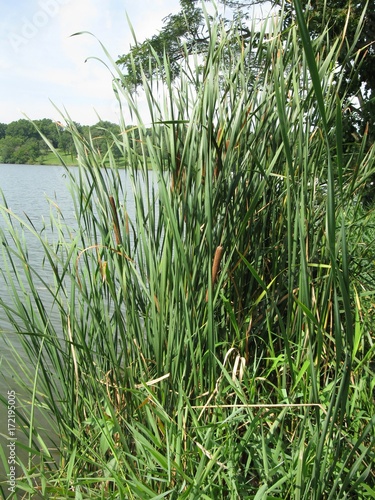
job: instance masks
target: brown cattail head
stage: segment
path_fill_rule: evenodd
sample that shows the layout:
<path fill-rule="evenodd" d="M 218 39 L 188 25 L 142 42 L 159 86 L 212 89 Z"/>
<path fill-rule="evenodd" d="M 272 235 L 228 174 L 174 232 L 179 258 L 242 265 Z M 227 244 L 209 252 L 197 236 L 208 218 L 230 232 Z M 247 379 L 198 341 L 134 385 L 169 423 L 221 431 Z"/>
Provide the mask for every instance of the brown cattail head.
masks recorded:
<path fill-rule="evenodd" d="M 216 248 L 213 260 L 211 277 L 212 279 L 212 287 L 215 284 L 220 266 L 220 265 L 224 251 L 224 247 L 220 245 Z M 206 296 L 206 303 L 208 300 L 208 291 L 207 289 Z"/>
<path fill-rule="evenodd" d="M 216 248 L 212 266 L 212 286 L 215 284 L 220 265 L 222 258 L 222 257 L 224 250 L 223 246 L 220 245 Z"/>

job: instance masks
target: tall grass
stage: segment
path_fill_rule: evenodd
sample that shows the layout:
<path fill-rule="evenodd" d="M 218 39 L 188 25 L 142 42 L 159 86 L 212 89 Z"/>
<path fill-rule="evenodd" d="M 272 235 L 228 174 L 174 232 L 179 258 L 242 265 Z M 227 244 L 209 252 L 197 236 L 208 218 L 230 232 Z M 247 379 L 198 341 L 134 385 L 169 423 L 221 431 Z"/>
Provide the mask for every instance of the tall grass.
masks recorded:
<path fill-rule="evenodd" d="M 365 144 L 343 144 L 342 108 L 337 89 L 345 90 L 337 60 L 343 39 L 331 44 L 328 30 L 310 42 L 302 13 L 296 3 L 296 23 L 284 31 L 282 16 L 270 18 L 260 32 L 243 41 L 234 28 L 228 31 L 219 23 L 209 24 L 210 44 L 205 60 L 188 56 L 177 81 L 170 80 L 168 59 L 155 61 L 165 70 L 165 81 L 143 79 L 150 120 L 141 117 L 135 95 L 122 84 L 121 70 L 113 65 L 115 95 L 132 114 L 134 129 L 122 119 L 122 134 L 115 137 L 105 158 L 96 151 L 93 142 L 82 137 L 68 116 L 64 118 L 75 142 L 80 174 L 75 175 L 67 168 L 78 227 L 71 229 L 53 209 L 49 220 L 55 237 L 49 241 L 26 220 L 18 221 L 27 238 L 36 238 L 45 252 L 44 264 L 54 284 L 29 263 L 26 244 L 16 228 L 18 219 L 3 202 L 1 209 L 7 229 L 1 229 L 2 273 L 14 302 L 0 304 L 35 368 L 22 385 L 29 395 L 17 412 L 20 425 L 28 440 L 29 459 L 19 466 L 18 492 L 31 499 L 38 491 L 43 498 L 208 498 L 300 499 L 374 498 L 374 408 L 373 279 L 367 266 L 373 265 L 373 230 L 362 226 L 366 217 L 373 224 L 373 214 L 362 209 L 361 202 L 366 183 L 374 171 L 374 149 Z M 39 411 L 50 420 L 59 460 L 50 453 L 34 412 Z M 124 156 L 132 193 L 128 192 L 112 151 L 118 148 Z M 59 324 L 54 323 L 38 288 L 41 280 L 59 314 Z M 126 205 L 134 195 L 135 215 L 131 219 Z"/>

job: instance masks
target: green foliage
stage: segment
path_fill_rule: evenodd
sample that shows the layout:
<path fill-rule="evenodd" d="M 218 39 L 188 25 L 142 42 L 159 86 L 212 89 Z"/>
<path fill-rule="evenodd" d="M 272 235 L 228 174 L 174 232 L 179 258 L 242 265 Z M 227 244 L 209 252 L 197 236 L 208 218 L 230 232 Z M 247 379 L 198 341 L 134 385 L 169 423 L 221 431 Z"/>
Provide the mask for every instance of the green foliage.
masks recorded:
<path fill-rule="evenodd" d="M 95 130 L 86 137 L 75 123 L 64 117 L 80 163 L 78 176 L 67 168 L 78 226 L 71 229 L 53 204 L 48 225 L 54 229 L 51 238 L 14 214 L 2 203 L 3 223 L 0 235 L 2 256 L 1 277 L 10 289 L 14 304 L 0 302 L 14 332 L 19 334 L 34 370 L 26 365 L 17 381 L 29 395 L 16 415 L 28 440 L 29 460 L 23 464 L 18 488 L 26 492 L 38 490 L 45 498 L 202 498 L 303 499 L 370 498 L 375 488 L 374 379 L 374 325 L 371 314 L 375 286 L 369 263 L 373 261 L 373 213 L 364 211 L 361 201 L 374 170 L 374 147 L 367 147 L 365 134 L 360 145 L 344 148 L 341 95 L 346 81 L 337 74 L 340 41 L 330 44 L 328 28 L 311 43 L 301 8 L 296 7 L 296 22 L 286 30 L 283 16 L 272 20 L 260 35 L 253 33 L 245 45 L 235 28 L 212 22 L 206 29 L 210 34 L 205 60 L 190 58 L 173 83 L 173 68 L 165 58 L 152 57 L 160 69 L 151 76 L 140 68 L 149 109 L 151 128 L 144 121 L 118 67 L 114 86 L 120 102 L 126 102 L 136 123 L 132 128 L 122 120 L 119 133 L 101 124 L 99 137 L 105 137 L 109 147 L 103 155 Z M 54 460 L 34 415 L 37 410 L 49 417 L 50 432 L 58 439 L 59 461 Z M 37 241 L 44 255 L 44 270 L 30 262 L 23 233 Z M 118 169 L 117 152 L 123 157 L 131 190 Z M 41 288 L 54 300 L 52 313 L 44 302 Z M 129 203 L 135 206 L 134 216 L 129 215 Z M 248 61 L 256 61 L 250 72 Z"/>
<path fill-rule="evenodd" d="M 353 142 L 361 139 L 367 127 L 370 141 L 374 143 L 375 131 L 375 74 L 374 70 L 375 0 L 363 0 L 353 3 L 348 0 L 312 0 L 303 6 L 307 17 L 307 26 L 312 39 L 319 38 L 328 25 L 330 29 L 330 45 L 339 38 L 340 44 L 337 60 L 341 67 L 340 75 L 345 81 L 345 85 L 339 87 L 344 112 L 343 121 L 345 142 Z M 192 53 L 206 54 L 210 39 L 206 24 L 205 5 L 212 2 L 203 2 L 203 7 L 198 2 L 180 1 L 181 9 L 178 14 L 170 15 L 165 18 L 163 29 L 157 34 L 141 43 L 136 40 L 128 53 L 119 57 L 117 63 L 123 67 L 125 74 L 123 81 L 128 85 L 138 86 L 142 84 L 142 73 L 149 77 L 159 71 L 161 76 L 165 76 L 162 67 L 155 62 L 151 56 L 155 56 L 161 60 L 166 53 L 169 62 L 168 67 L 172 78 L 178 76 L 181 64 Z M 286 27 L 295 22 L 295 3 L 278 0 L 270 2 L 263 0 L 218 0 L 229 10 L 225 11 L 228 18 L 223 17 L 223 21 L 228 27 L 231 19 L 235 20 L 237 36 L 243 36 L 244 44 L 250 38 L 254 43 L 254 33 L 252 33 L 251 20 L 253 5 L 260 5 L 266 12 L 271 8 L 285 10 L 284 21 Z M 256 59 L 249 58 L 249 70 L 256 63 Z"/>
<path fill-rule="evenodd" d="M 33 138 L 24 140 L 22 137 L 15 137 L 9 136 L 0 140 L 1 162 L 8 163 L 23 164 L 34 163 L 40 155 L 40 140 L 34 139 Z"/>
<path fill-rule="evenodd" d="M 119 139 L 119 136 L 121 132 L 119 125 L 114 124 L 107 121 L 100 121 L 91 128 L 90 132 L 93 145 L 101 155 L 105 155 L 108 150 L 112 150 L 115 159 L 118 159 L 124 155 L 121 150 L 117 148 L 113 147 L 114 142 Z"/>
<path fill-rule="evenodd" d="M 59 134 L 58 147 L 61 151 L 67 154 L 74 155 L 75 155 L 75 151 L 74 142 L 70 133 L 67 129 L 64 128 Z"/>
<path fill-rule="evenodd" d="M 39 120 L 34 124 L 26 119 L 20 119 L 2 127 L 3 135 L 0 139 L 0 160 L 4 163 L 24 164 L 37 163 L 41 155 L 46 149 L 45 143 L 41 138 L 37 128 L 46 136 L 55 147 L 57 146 L 57 128 L 55 123 L 51 120 L 47 119 Z"/>
<path fill-rule="evenodd" d="M 40 139 L 40 135 L 30 120 L 24 119 L 19 119 L 21 120 L 11 122 L 6 129 L 6 135 L 9 137 L 19 137 L 24 139 L 28 139 L 32 138 L 36 139 Z"/>
<path fill-rule="evenodd" d="M 331 43 L 336 40 L 340 40 L 340 48 L 338 59 L 341 69 L 340 78 L 345 79 L 345 84 L 339 90 L 345 112 L 344 117 L 344 137 L 346 141 L 357 141 L 364 135 L 366 128 L 371 144 L 375 138 L 375 49 L 374 45 L 375 29 L 375 0 L 362 0 L 354 3 L 347 0 L 337 0 L 328 2 L 324 0 L 314 0 L 309 3 L 307 11 L 309 32 L 312 38 L 319 37 L 322 31 L 322 27 L 328 25 L 330 29 L 330 37 Z M 294 17 L 292 3 L 290 5 L 290 22 Z"/>
<path fill-rule="evenodd" d="M 70 131 L 60 122 L 54 122 L 49 119 L 36 120 L 35 123 L 25 119 L 22 119 L 0 127 L 0 159 L 3 163 L 24 164 L 45 163 L 45 159 L 50 151 L 46 146 L 46 142 L 41 139 L 41 134 L 51 147 L 60 150 L 62 154 L 69 155 L 74 159 L 76 155 L 74 141 Z M 92 146 L 96 148 L 101 155 L 105 156 L 108 150 L 113 145 L 113 136 L 118 137 L 120 133 L 120 127 L 116 124 L 105 121 L 100 121 L 92 127 L 75 123 L 76 128 L 84 136 L 87 141 L 92 141 Z M 114 147 L 113 152 L 117 160 L 122 156 L 122 152 Z"/>
<path fill-rule="evenodd" d="M 0 123 L 0 139 L 4 138 L 5 137 L 7 125 L 3 123 Z"/>
<path fill-rule="evenodd" d="M 183 45 L 185 44 L 190 52 L 199 48 L 200 52 L 207 50 L 208 42 L 208 38 L 203 31 L 203 21 L 204 17 L 202 9 L 195 4 L 199 3 L 195 0 L 180 0 L 181 10 L 178 14 L 169 15 L 164 20 L 164 26 L 162 31 L 145 42 L 140 43 L 135 39 L 134 44 L 131 48 L 130 52 L 119 57 L 117 63 L 126 68 L 126 74 L 123 78 L 125 85 L 138 86 L 142 81 L 142 73 L 146 72 L 148 76 L 157 73 L 164 78 L 165 75 L 163 67 L 150 59 L 150 54 L 155 53 L 158 58 L 163 58 L 164 53 L 168 53 L 169 59 L 168 70 L 174 77 L 179 74 L 180 63 L 184 55 Z"/>

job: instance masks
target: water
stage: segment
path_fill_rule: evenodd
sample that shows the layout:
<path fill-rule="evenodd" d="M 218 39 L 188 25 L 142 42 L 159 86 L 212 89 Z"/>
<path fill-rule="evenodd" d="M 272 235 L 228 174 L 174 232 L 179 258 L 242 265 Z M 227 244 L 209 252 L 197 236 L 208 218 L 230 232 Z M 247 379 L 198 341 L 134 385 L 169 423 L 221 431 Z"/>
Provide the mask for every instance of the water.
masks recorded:
<path fill-rule="evenodd" d="M 17 216 L 24 220 L 28 220 L 29 224 L 34 225 L 36 230 L 40 230 L 48 219 L 50 211 L 50 205 L 47 198 L 53 200 L 55 211 L 61 210 L 69 223 L 74 224 L 74 216 L 73 205 L 67 185 L 66 173 L 63 167 L 56 166 L 26 165 L 6 165 L 0 164 L 0 187 L 5 197 L 9 210 Z M 3 312 L 0 312 L 0 321 L 0 370 L 2 374 L 0 378 L 0 395 L 6 399 L 9 391 L 20 391 L 14 379 L 14 373 L 8 364 L 17 369 L 22 378 L 22 368 L 16 366 L 13 353 L 6 341 L 9 340 L 13 345 L 23 360 L 30 364 L 22 353 L 21 344 L 16 334 L 14 334 Z M 41 262 L 43 258 L 40 247 L 35 238 L 28 238 L 27 243 L 30 259 L 36 262 Z M 0 297 L 11 304 L 12 299 L 10 290 L 0 275 Z M 1 405 L 0 432 L 8 436 L 6 409 Z M 0 226 L 6 230 L 6 223 L 0 216 Z M 18 431 L 17 438 L 23 440 L 22 435 Z M 5 444 L 4 438 L 1 436 L 1 445 Z M 21 227 L 16 228 L 21 235 Z M 1 466 L 1 476 L 5 472 Z M 0 265 L 4 265 L 1 258 Z M 0 199 L 0 205 L 4 200 Z M 19 224 L 15 222 L 15 228 Z M 17 398 L 21 395 L 17 394 Z"/>
<path fill-rule="evenodd" d="M 57 237 L 51 232 L 50 217 L 50 210 L 56 218 L 63 214 L 65 223 L 74 230 L 77 225 L 75 218 L 74 207 L 69 188 L 69 180 L 65 168 L 60 166 L 30 165 L 8 165 L 0 164 L 0 187 L 10 211 L 33 227 L 38 231 L 42 229 L 50 241 Z M 43 249 L 37 238 L 32 236 L 29 231 L 25 231 L 26 244 L 28 253 L 28 262 L 35 266 L 40 274 L 48 283 L 52 281 L 51 270 L 42 266 L 44 255 Z M 4 362 L 10 358 L 11 354 L 8 347 L 4 341 L 4 337 L 10 338 L 14 347 L 22 353 L 20 342 L 12 332 L 7 319 L 2 311 L 0 312 L 0 341 L 0 359 L 4 368 Z M 134 221 L 135 217 L 135 202 L 128 174 L 124 170 L 120 172 L 122 185 L 126 194 L 126 208 L 130 219 Z M 0 273 L 0 297 L 10 305 L 12 299 L 10 290 Z M 0 372 L 5 372 L 5 382 L 0 376 L 0 394 L 3 394 L 11 382 L 11 378 L 7 380 L 6 370 L 2 370 L 0 364 Z M 43 295 L 42 284 L 40 286 L 43 302 L 52 307 L 52 299 L 50 295 Z M 70 174 L 78 175 L 78 167 L 70 167 Z M 0 227 L 6 229 L 6 223 L 0 215 Z M 22 231 L 16 219 L 12 217 L 20 235 Z M 0 266 L 4 263 L 0 254 Z M 141 181 L 139 189 L 143 190 L 143 185 Z M 4 204 L 1 197 L 0 204 Z"/>
<path fill-rule="evenodd" d="M 37 231 L 42 229 L 49 217 L 50 207 L 48 198 L 52 200 L 55 211 L 61 210 L 69 223 L 74 225 L 74 216 L 73 205 L 68 188 L 66 174 L 64 168 L 59 166 L 23 165 L 6 165 L 0 164 L 0 187 L 5 197 L 9 210 L 14 214 L 34 226 Z M 43 256 L 41 247 L 37 242 L 36 238 L 28 237 L 27 244 L 30 260 L 35 263 L 42 262 Z M 0 295 L 5 301 L 10 291 L 0 277 Z M 9 330 L 8 323 L 2 312 L 0 319 L 0 330 Z M 2 356 L 6 355 L 7 351 L 0 337 L 0 344 Z M 0 217 L 0 225 L 6 229 L 5 221 Z M 21 227 L 16 228 L 21 235 Z M 3 388 L 0 384 L 0 392 Z"/>
<path fill-rule="evenodd" d="M 75 220 L 74 207 L 68 185 L 69 182 L 65 168 L 59 166 L 25 165 L 8 165 L 0 164 L 0 187 L 5 197 L 7 205 L 10 211 L 21 219 L 26 221 L 38 231 L 42 229 L 53 237 L 49 222 L 51 209 L 56 217 L 63 213 L 65 222 L 74 229 L 77 225 Z M 30 360 L 25 359 L 22 354 L 23 350 L 18 336 L 14 333 L 4 313 L 0 310 L 0 374 L 0 395 L 6 398 L 8 392 L 17 389 L 12 370 L 6 365 L 10 361 L 20 375 L 21 368 L 14 361 L 14 354 L 7 344 L 6 339 L 10 340 L 13 346 L 26 364 L 30 366 Z M 40 273 L 44 272 L 41 264 L 43 260 L 43 251 L 37 239 L 30 236 L 26 230 L 25 234 L 28 252 L 28 260 L 35 265 L 40 266 Z M 126 193 L 128 193 L 126 206 L 130 218 L 134 221 L 135 213 L 135 201 L 129 193 L 132 192 L 126 172 L 124 170 L 121 174 Z M 12 301 L 11 291 L 0 274 L 0 297 L 10 305 Z M 0 406 L 0 433 L 7 434 L 4 406 Z M 0 226 L 6 230 L 6 223 L 0 215 Z M 46 294 L 45 300 L 48 307 L 48 300 L 52 304 L 52 298 Z M 71 167 L 71 173 L 78 173 L 77 167 Z M 4 265 L 0 254 L 0 266 Z M 0 436 L 1 445 L 4 438 Z M 4 204 L 1 197 L 0 204 Z M 21 235 L 21 228 L 17 229 Z M 52 279 L 47 275 L 45 279 Z"/>
<path fill-rule="evenodd" d="M 17 220 L 17 216 L 38 232 L 43 229 L 49 241 L 54 240 L 57 236 L 52 233 L 50 222 L 50 211 L 56 217 L 63 215 L 65 224 L 74 229 L 77 225 L 75 218 L 73 201 L 69 189 L 69 177 L 64 167 L 60 166 L 30 165 L 10 165 L 0 164 L 0 188 L 5 198 L 7 206 L 16 217 L 12 216 L 18 234 L 22 235 L 22 229 Z M 44 252 L 39 240 L 26 230 L 25 235 L 29 262 L 36 267 L 38 271 L 47 282 L 52 281 L 51 270 L 42 266 Z M 4 341 L 4 331 L 8 337 L 12 337 L 12 343 L 21 353 L 20 344 L 16 336 L 12 335 L 9 323 L 3 312 L 0 310 L 0 362 L 10 358 L 10 352 Z M 126 209 L 130 220 L 135 221 L 135 199 L 129 176 L 124 169 L 120 173 L 122 186 L 126 197 Z M 9 304 L 12 299 L 10 289 L 0 273 L 0 297 Z M 142 179 L 137 179 L 138 194 L 144 198 L 144 185 Z M 8 384 L 3 382 L 0 376 L 0 394 L 3 394 Z M 0 227 L 6 231 L 6 223 L 0 213 Z M 43 299 L 47 305 L 52 304 L 51 296 L 46 295 Z M 70 167 L 70 174 L 78 175 L 78 167 Z M 153 185 L 153 177 L 150 173 L 149 182 Z M 0 266 L 4 264 L 0 254 Z M 4 204 L 0 195 L 0 205 Z M 155 207 L 157 217 L 158 207 Z"/>

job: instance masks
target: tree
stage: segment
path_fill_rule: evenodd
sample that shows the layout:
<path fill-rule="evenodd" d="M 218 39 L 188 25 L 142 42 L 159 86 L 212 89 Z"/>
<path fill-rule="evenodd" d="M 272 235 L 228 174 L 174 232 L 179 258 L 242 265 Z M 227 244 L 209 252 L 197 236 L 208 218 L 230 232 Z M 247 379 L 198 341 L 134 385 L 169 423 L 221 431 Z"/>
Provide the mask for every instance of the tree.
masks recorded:
<path fill-rule="evenodd" d="M 41 154 L 40 145 L 40 140 L 33 138 L 26 139 L 21 137 L 7 136 L 0 140 L 1 162 L 9 164 L 31 164 L 35 162 Z"/>
<path fill-rule="evenodd" d="M 58 147 L 59 133 L 58 126 L 55 122 L 50 119 L 43 118 L 45 119 L 37 120 L 36 119 L 35 124 L 40 131 L 51 143 L 54 148 Z"/>
<path fill-rule="evenodd" d="M 59 132 L 58 143 L 58 148 L 62 150 L 63 152 L 67 154 L 73 155 L 75 154 L 75 150 L 74 141 L 72 135 L 68 130 L 64 129 Z"/>
<path fill-rule="evenodd" d="M 210 35 L 207 29 L 206 17 L 213 19 L 201 8 L 201 1 L 195 0 L 180 0 L 181 10 L 176 14 L 171 14 L 163 19 L 164 25 L 162 31 L 141 43 L 135 40 L 135 43 L 126 54 L 119 56 L 117 63 L 125 69 L 124 79 L 125 83 L 136 87 L 142 84 L 142 77 L 140 66 L 146 71 L 145 75 L 148 79 L 154 72 L 157 67 L 160 72 L 160 65 L 152 62 L 153 57 L 162 61 L 165 54 L 168 58 L 169 70 L 174 78 L 178 73 L 181 62 L 184 58 L 193 53 L 203 54 L 207 51 Z M 251 8 L 257 5 L 266 5 L 268 10 L 278 4 L 278 0 L 220 0 L 218 2 L 229 8 L 227 19 L 223 14 L 216 14 L 225 26 L 229 26 L 234 22 L 238 31 L 245 39 L 251 36 L 252 30 L 248 22 L 252 14 Z M 212 4 L 210 0 L 206 0 L 205 4 Z M 150 70 L 145 70 L 148 66 Z"/>
<path fill-rule="evenodd" d="M 28 164 L 36 162 L 40 156 L 47 148 L 45 143 L 40 135 L 40 132 L 49 140 L 54 147 L 58 147 L 58 132 L 56 124 L 52 120 L 48 119 L 37 120 L 34 125 L 31 121 L 25 119 L 22 119 L 12 122 L 0 129 L 0 138 L 5 131 L 0 143 L 1 158 L 4 163 Z"/>
<path fill-rule="evenodd" d="M 114 141 L 120 137 L 120 128 L 117 124 L 106 121 L 101 120 L 90 128 L 88 132 L 92 140 L 95 147 L 100 153 L 102 155 L 106 154 L 109 149 L 111 150 L 115 158 L 119 158 L 122 156 L 122 152 L 116 147 L 112 147 Z"/>
<path fill-rule="evenodd" d="M 6 134 L 7 124 L 3 123 L 0 123 L 0 139 L 2 139 Z"/>
<path fill-rule="evenodd" d="M 344 123 L 347 141 L 355 141 L 367 131 L 372 144 L 375 138 L 375 0 L 359 0 L 355 3 L 348 0 L 310 0 L 306 12 L 311 38 L 317 38 L 322 32 L 322 27 L 329 26 L 330 40 L 330 45 L 337 41 L 341 42 L 344 33 L 345 39 L 341 46 L 339 58 L 340 70 L 339 76 L 344 79 L 346 95 L 342 95 L 344 106 Z M 293 4 L 287 4 L 289 9 L 289 23 L 294 22 L 294 13 Z M 348 57 L 349 47 L 355 47 L 355 56 Z"/>
<path fill-rule="evenodd" d="M 197 50 L 199 52 L 206 49 L 207 38 L 204 34 L 203 12 L 201 8 L 196 6 L 198 0 L 180 0 L 181 10 L 178 14 L 171 14 L 164 19 L 163 31 L 139 44 L 136 40 L 134 46 L 132 46 L 130 52 L 119 57 L 117 63 L 125 68 L 125 80 L 127 84 L 137 86 L 142 83 L 141 67 L 145 68 L 148 65 L 143 63 L 149 60 L 150 53 L 162 60 L 165 52 L 167 53 L 170 63 L 170 68 L 174 76 L 176 76 L 181 59 L 185 56 L 181 46 L 185 43 L 189 51 Z M 160 70 L 160 65 L 154 64 L 150 68 L 149 76 L 159 68 Z"/>
<path fill-rule="evenodd" d="M 348 0 L 311 0 L 304 6 L 309 23 L 311 38 L 319 36 L 325 26 L 330 24 L 330 45 L 345 32 L 346 36 L 342 46 L 340 60 L 346 81 L 350 81 L 349 91 L 344 99 L 345 123 L 348 140 L 354 141 L 357 135 L 361 136 L 368 129 L 370 140 L 374 142 L 375 130 L 375 0 L 359 0 L 353 4 Z M 180 0 L 181 9 L 179 13 L 171 14 L 164 19 L 164 27 L 159 33 L 141 43 L 135 42 L 128 53 L 119 57 L 117 63 L 124 68 L 124 85 L 138 86 L 142 84 L 142 76 L 140 67 L 149 68 L 146 78 L 150 78 L 160 66 L 152 63 L 155 58 L 163 59 L 164 55 L 168 57 L 173 77 L 177 76 L 182 60 L 193 52 L 203 54 L 206 50 L 209 36 L 207 32 L 204 13 L 197 0 Z M 235 22 L 238 32 L 243 38 L 245 43 L 251 32 L 248 21 L 251 14 L 251 6 L 258 5 L 273 7 L 282 7 L 282 0 L 275 0 L 271 2 L 264 0 L 218 0 L 224 5 L 231 8 L 232 19 L 222 18 L 224 25 Z M 294 22 L 293 3 L 287 2 L 284 7 L 289 11 L 289 22 Z M 348 48 L 354 44 L 357 51 L 357 58 L 347 58 Z M 357 25 L 363 14 L 363 22 L 361 28 Z"/>
<path fill-rule="evenodd" d="M 180 68 L 181 61 L 193 53 L 204 54 L 207 50 L 210 36 L 207 30 L 206 16 L 212 19 L 201 7 L 201 2 L 197 0 L 180 0 L 181 10 L 176 14 L 171 14 L 163 19 L 164 27 L 159 33 L 141 43 L 135 42 L 128 53 L 119 56 L 117 63 L 125 69 L 124 81 L 128 85 L 136 87 L 142 84 L 142 74 L 140 69 L 141 65 L 147 79 L 160 70 L 161 64 L 153 63 L 153 59 L 157 58 L 162 61 L 165 54 L 169 59 L 168 69 L 173 77 L 177 76 Z M 274 5 L 274 0 L 236 0 L 232 1 L 220 0 L 218 1 L 231 9 L 231 19 L 218 15 L 224 24 L 228 26 L 232 23 L 236 23 L 238 30 L 244 38 L 251 36 L 251 29 L 246 22 L 250 16 L 250 8 L 261 4 Z"/>
<path fill-rule="evenodd" d="M 26 119 L 19 119 L 21 120 L 14 121 L 8 124 L 6 131 L 6 137 L 21 137 L 25 140 L 29 138 L 40 139 L 40 135 L 34 126 L 32 122 Z"/>

